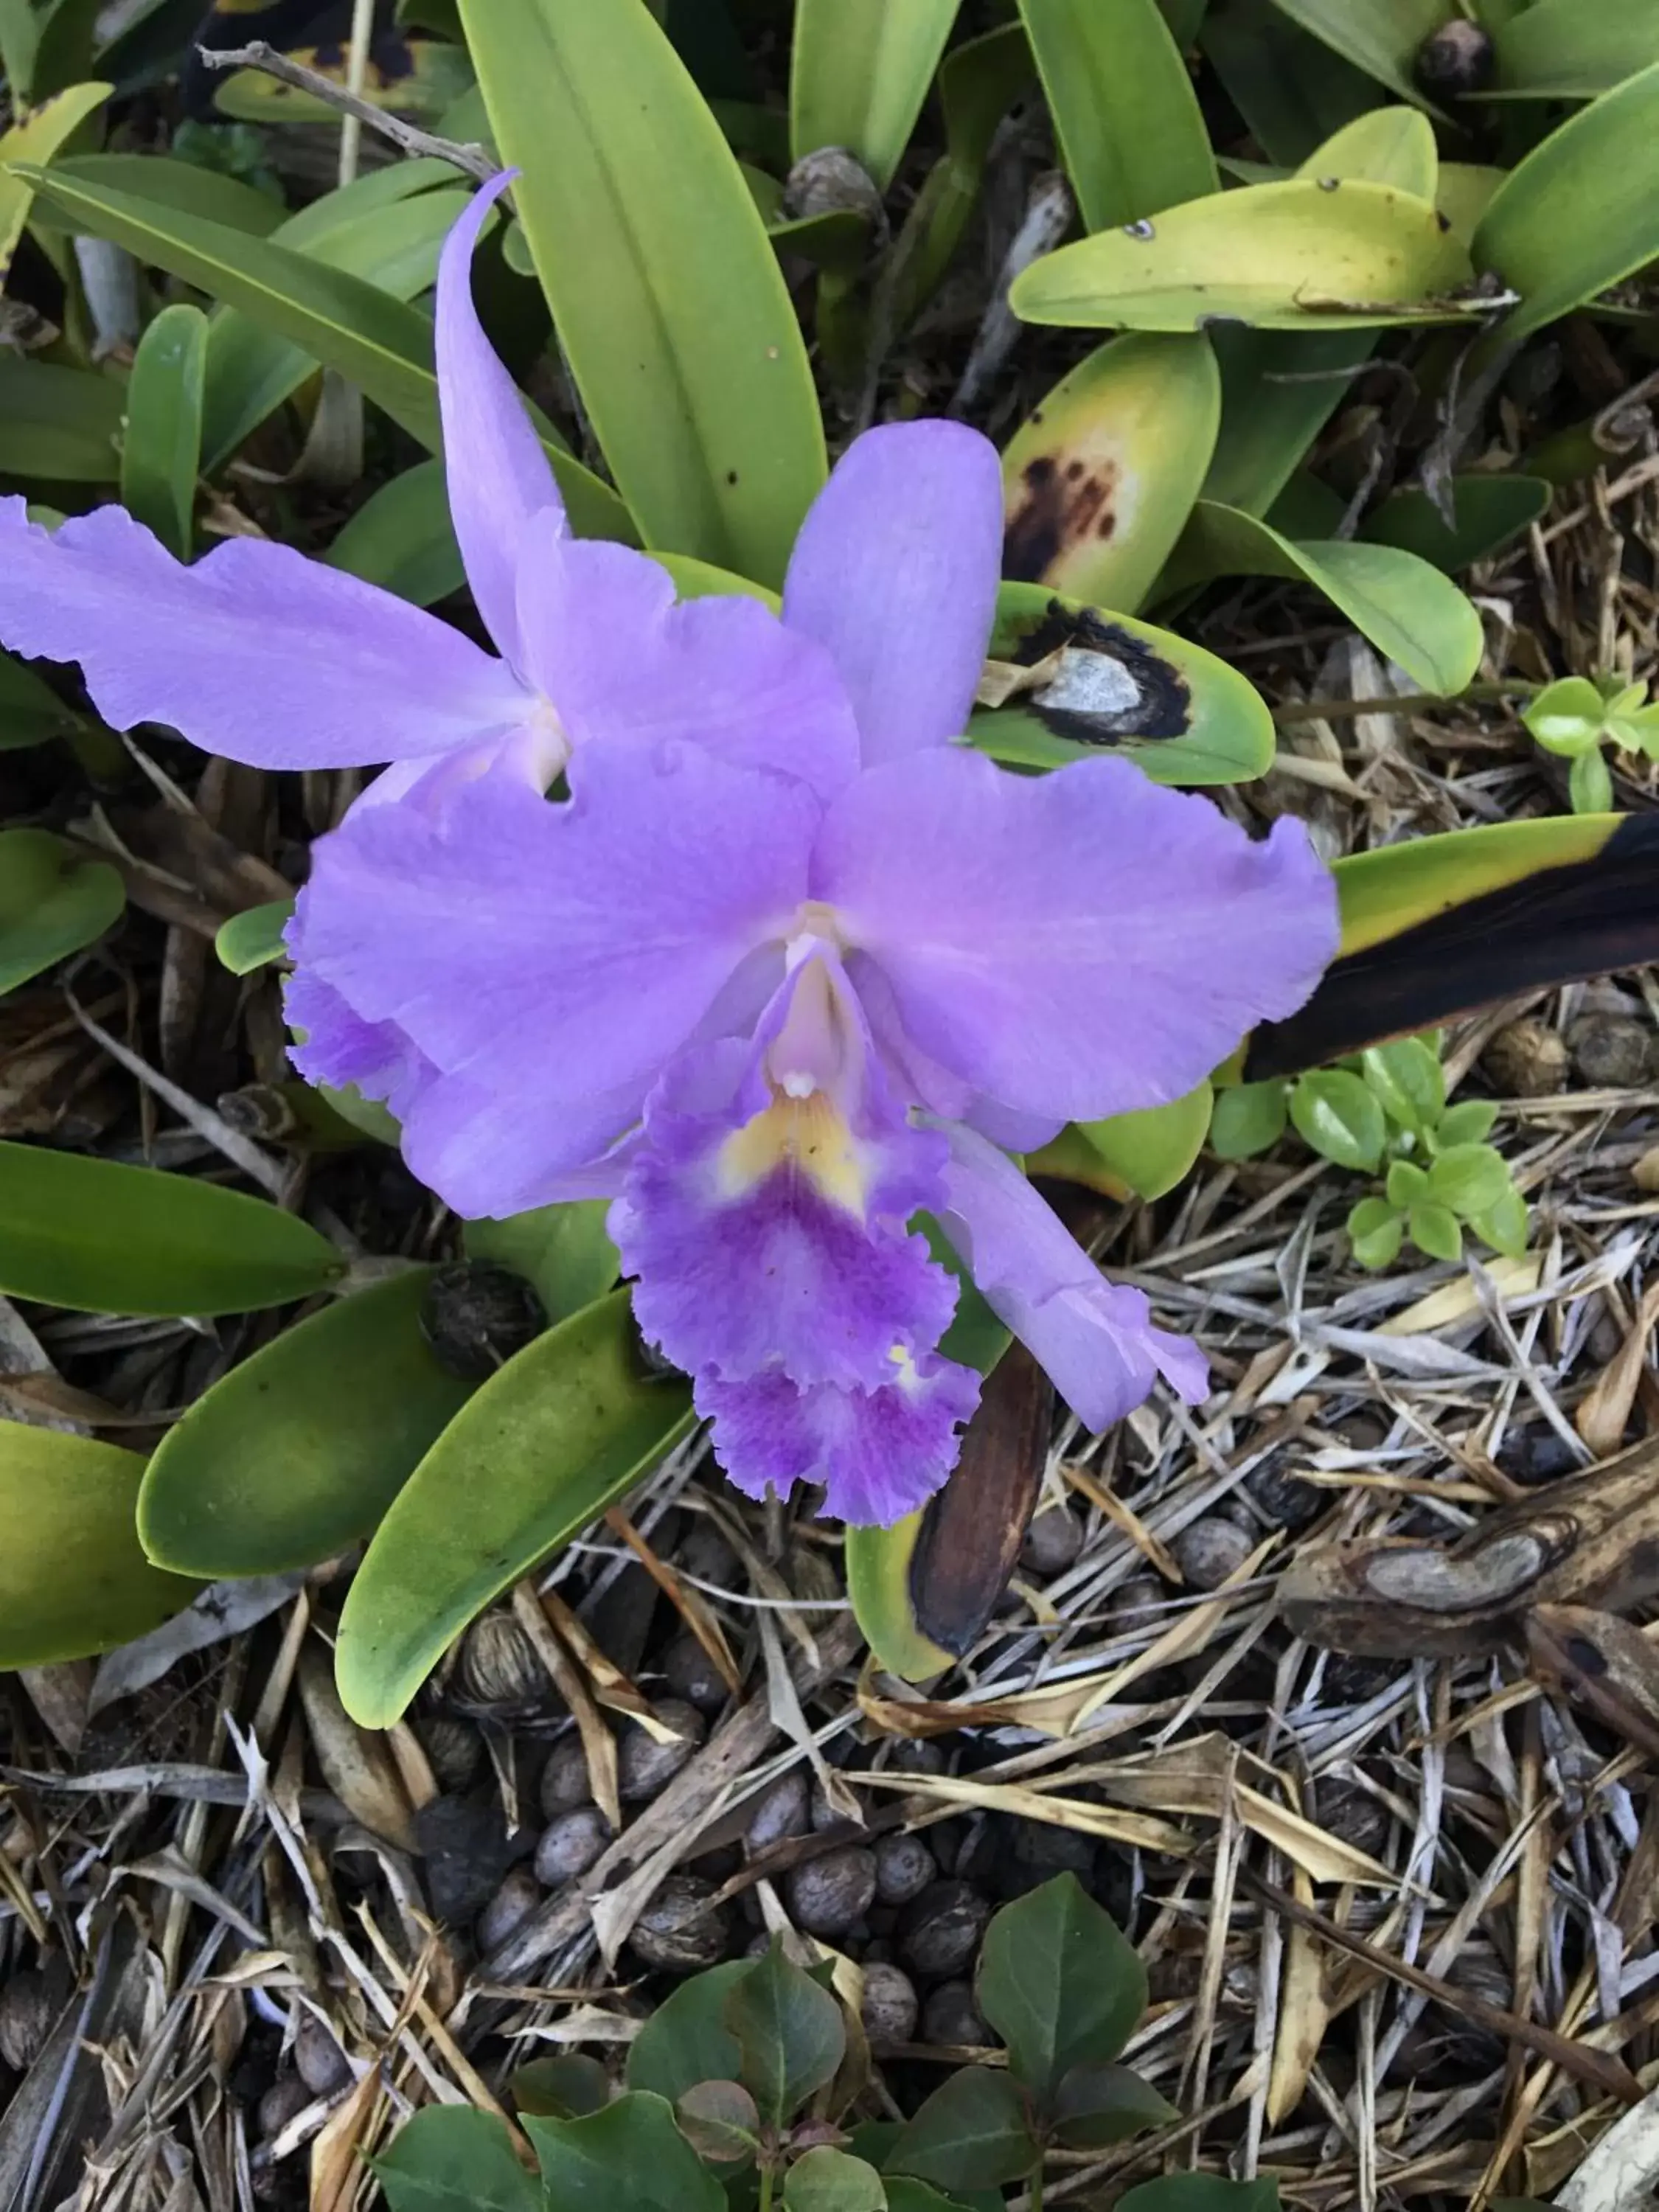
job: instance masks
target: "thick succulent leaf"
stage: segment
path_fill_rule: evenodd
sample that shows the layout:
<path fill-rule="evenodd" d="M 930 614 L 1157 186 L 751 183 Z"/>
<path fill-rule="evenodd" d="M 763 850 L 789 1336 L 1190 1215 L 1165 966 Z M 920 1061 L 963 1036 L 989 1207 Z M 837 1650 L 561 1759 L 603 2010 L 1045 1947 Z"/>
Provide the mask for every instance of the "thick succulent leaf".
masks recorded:
<path fill-rule="evenodd" d="M 1449 489 L 1455 520 L 1449 529 L 1437 506 L 1418 488 L 1404 488 L 1390 495 L 1363 520 L 1359 535 L 1368 541 L 1395 546 L 1419 556 L 1450 575 L 1457 574 L 1501 547 L 1540 519 L 1549 504 L 1553 487 L 1540 477 L 1473 471 L 1453 477 Z"/>
<path fill-rule="evenodd" d="M 115 188 L 70 179 L 58 172 L 30 171 L 38 191 L 99 237 L 105 237 L 242 311 L 324 365 L 336 368 L 432 451 L 441 450 L 432 325 L 427 317 L 362 280 L 328 268 L 307 254 Z M 630 539 L 635 533 L 617 495 L 558 447 L 550 445 L 549 454 L 576 531 L 585 534 Z M 3 374 L 9 364 L 0 356 L 0 422 L 6 414 Z"/>
<path fill-rule="evenodd" d="M 119 473 L 118 444 L 125 413 L 121 386 L 110 376 L 87 369 L 46 362 L 0 349 L 0 475 L 67 482 L 112 483 Z"/>
<path fill-rule="evenodd" d="M 1409 673 L 1425 690 L 1454 696 L 1472 679 L 1480 664 L 1483 639 L 1479 615 L 1463 593 L 1427 562 L 1396 547 L 1340 540 L 1294 542 L 1254 517 L 1200 501 L 1164 580 L 1170 589 L 1226 574 L 1267 575 L 1308 581 L 1323 592 L 1380 651 Z"/>
<path fill-rule="evenodd" d="M 900 9 L 885 0 L 796 0 L 791 58 L 790 117 L 792 155 L 795 161 L 824 147 L 851 151 L 884 192 L 890 182 L 925 100 L 957 14 L 960 0 L 909 0 Z"/>
<path fill-rule="evenodd" d="M 1104 749 L 1122 751 L 1158 782 L 1190 786 L 1247 781 L 1265 773 L 1274 755 L 1274 730 L 1267 706 L 1243 676 L 1190 641 L 1131 617 L 1108 614 L 1027 583 L 1006 583 L 1000 589 L 993 655 L 1046 670 L 1043 684 L 1005 707 L 971 717 L 969 737 L 979 749 L 1013 767 L 1056 767 Z"/>
<path fill-rule="evenodd" d="M 144 1634 L 190 1603 L 200 1585 L 150 1565 L 139 1546 L 133 1512 L 144 1467 L 143 1455 L 90 1439 L 7 1420 L 0 1422 L 0 1669 L 41 1665 L 101 1652 Z"/>
<path fill-rule="evenodd" d="M 1292 168 L 1339 128 L 1376 106 L 1376 82 L 1329 46 L 1299 27 L 1271 0 L 1227 0 L 1227 5 L 1206 8 L 1198 34 L 1201 51 L 1269 161 Z"/>
<path fill-rule="evenodd" d="M 1283 13 L 1342 57 L 1406 100 L 1421 101 L 1412 67 L 1419 47 L 1454 13 L 1446 0 L 1366 0 L 1364 6 L 1354 7 L 1349 0 L 1275 0 Z"/>
<path fill-rule="evenodd" d="M 121 915 L 126 900 L 118 871 L 45 830 L 17 829 L 0 832 L 0 995 L 9 991 L 97 940 Z"/>
<path fill-rule="evenodd" d="M 1219 182 L 1192 78 L 1157 0 L 1121 0 L 1109 10 L 1089 0 L 1020 0 L 1020 10 L 1050 108 L 1060 147 L 1086 230 L 1101 231 L 1218 191 Z"/>
<path fill-rule="evenodd" d="M 1146 221 L 1066 246 L 1031 264 L 1011 288 L 1010 305 L 1025 321 L 1073 326 L 1190 331 L 1219 321 L 1239 321 L 1255 328 L 1312 331 L 1468 319 L 1473 309 L 1451 295 L 1473 278 L 1469 257 L 1442 228 L 1431 205 L 1395 187 L 1363 181 L 1295 178 L 1194 200 Z"/>
<path fill-rule="evenodd" d="M 690 1425 L 688 1390 L 676 1379 L 647 1377 L 635 1362 L 628 1295 L 619 1291 L 538 1338 L 479 1389 L 421 1461 L 379 1527 L 346 1600 L 337 1649 L 337 1680 L 345 1708 L 363 1726 L 383 1727 L 400 1715 L 449 1642 L 492 1598 L 622 1496 Z"/>
<path fill-rule="evenodd" d="M 121 456 L 121 501 L 179 559 L 188 559 L 192 541 L 195 495 L 200 468 L 209 324 L 200 308 L 179 302 L 163 309 L 145 330 L 136 353 L 128 385 L 127 416 Z"/>
<path fill-rule="evenodd" d="M 1659 136 L 1659 66 L 1658 62 L 1594 101 L 1553 131 L 1516 167 L 1496 191 L 1474 235 L 1474 255 L 1480 266 L 1495 270 L 1522 299 L 1500 327 L 1504 342 L 1516 341 L 1626 277 L 1659 252 L 1659 196 L 1652 188 L 1652 148 Z"/>
<path fill-rule="evenodd" d="M 288 1304 L 331 1287 L 345 1271 L 335 1247 L 303 1221 L 270 1204 L 198 1179 L 15 1143 L 0 1143 L 0 1290 L 8 1295 L 88 1311 L 201 1317 Z"/>
<path fill-rule="evenodd" d="M 1133 611 L 1144 599 L 1180 536 L 1209 466 L 1220 415 L 1220 387 L 1213 353 L 1204 336 L 1135 333 L 1115 339 L 1090 356 L 1049 392 L 1010 441 L 1004 454 L 1006 523 L 1004 574 L 1038 583 L 1090 605 Z"/>
<path fill-rule="evenodd" d="M 1598 0 L 1595 9 L 1586 9 L 1580 0 L 1534 0 L 1534 3 L 1497 29 L 1498 89 L 1534 98 L 1569 98 L 1600 94 L 1659 61 L 1659 12 L 1649 0 Z"/>
<path fill-rule="evenodd" d="M 791 299 L 739 167 L 696 86 L 643 0 L 592 7 L 585 0 L 462 0 L 462 15 L 502 156 L 521 168 L 515 204 L 566 353 L 599 442 L 647 544 L 690 554 L 776 585 L 803 515 L 824 478 L 826 462 L 817 393 Z"/>
<path fill-rule="evenodd" d="M 1306 1005 L 1286 1022 L 1259 1027 L 1248 1041 L 1243 1072 L 1252 1081 L 1317 1066 L 1392 1036 L 1409 1035 L 1495 1001 L 1585 977 L 1644 966 L 1659 957 L 1659 816 L 1568 816 L 1495 825 L 1409 841 L 1334 863 L 1343 921 L 1342 950 Z"/>
<path fill-rule="evenodd" d="M 103 104 L 112 88 L 108 83 L 91 82 L 73 87 L 50 99 L 0 136 L 0 284 L 3 284 L 33 205 L 34 192 L 27 181 L 13 172 L 12 163 L 49 163 L 84 121 Z"/>
<path fill-rule="evenodd" d="M 283 1334 L 208 1389 L 171 1430 L 150 1461 L 139 1504 L 139 1532 L 147 1554 L 159 1565 L 211 1579 L 281 1572 L 331 1558 L 370 1532 L 430 1445 L 474 1389 L 441 1366 L 420 1328 L 420 1312 L 431 1271 L 419 1267 L 332 1304 Z"/>

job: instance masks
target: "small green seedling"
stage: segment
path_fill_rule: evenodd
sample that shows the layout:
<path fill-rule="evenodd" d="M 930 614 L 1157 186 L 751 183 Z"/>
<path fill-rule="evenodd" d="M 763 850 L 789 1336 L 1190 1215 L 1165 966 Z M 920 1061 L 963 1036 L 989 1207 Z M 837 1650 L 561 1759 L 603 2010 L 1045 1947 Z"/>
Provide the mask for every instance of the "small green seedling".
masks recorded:
<path fill-rule="evenodd" d="M 1455 1261 L 1461 1257 L 1466 1228 L 1500 1254 L 1517 1257 L 1527 1247 L 1528 1212 L 1504 1158 L 1487 1142 L 1498 1108 L 1486 1100 L 1447 1103 L 1444 1074 L 1435 1043 L 1413 1037 L 1372 1048 L 1336 1067 L 1313 1071 L 1295 1079 L 1241 1085 L 1218 1094 L 1211 1134 L 1212 1147 L 1222 1159 L 1243 1159 L 1267 1150 L 1291 1124 L 1313 1149 L 1340 1166 L 1382 1178 L 1382 1191 L 1358 1200 L 1346 1220 L 1355 1258 L 1366 1269 L 1381 1270 L 1393 1263 L 1407 1238 L 1429 1257 Z"/>
<path fill-rule="evenodd" d="M 1004 2066 L 964 2068 L 947 2075 L 907 2121 L 864 2118 L 859 2110 L 867 2070 L 849 2059 L 848 2023 L 827 1963 L 807 1971 L 790 1961 L 776 1942 L 763 1959 L 726 1963 L 687 1979 L 655 2012 L 631 2045 L 620 2090 L 597 2060 L 573 2052 L 532 2061 L 510 2083 L 540 2176 L 520 2164 L 504 2123 L 467 2107 L 428 2107 L 408 2123 L 375 2167 L 392 2212 L 557 2212 L 602 2203 L 614 2212 L 991 2212 L 1015 2185 L 1037 2207 L 1048 2149 L 1098 2152 L 1170 2122 L 1175 2110 L 1119 2058 L 1147 2003 L 1145 1968 L 1115 1924 L 1068 1874 L 1000 1910 L 988 1928 L 975 1989 L 980 2010 L 1006 2045 Z M 1143 2184 L 1121 2200 L 1122 2212 L 1280 2212 L 1276 2185 L 1186 2174 Z"/>
<path fill-rule="evenodd" d="M 1648 686 L 1641 682 L 1620 686 L 1616 678 L 1571 677 L 1551 684 L 1534 697 L 1521 716 L 1530 733 L 1545 750 L 1571 761 L 1569 788 L 1573 811 L 1582 814 L 1606 812 L 1613 807 L 1614 793 L 1602 747 L 1609 744 L 1622 751 L 1659 760 L 1659 702 L 1648 703 Z"/>

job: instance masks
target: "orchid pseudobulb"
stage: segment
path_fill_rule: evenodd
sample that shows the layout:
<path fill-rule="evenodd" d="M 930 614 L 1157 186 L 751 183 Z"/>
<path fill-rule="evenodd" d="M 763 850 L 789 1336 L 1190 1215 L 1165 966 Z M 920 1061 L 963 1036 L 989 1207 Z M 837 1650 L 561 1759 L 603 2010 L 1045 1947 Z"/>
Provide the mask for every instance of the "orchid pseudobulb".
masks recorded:
<path fill-rule="evenodd" d="M 439 289 L 440 368 L 456 528 L 497 660 L 441 623 L 277 547 L 233 544 L 185 570 L 115 509 L 46 535 L 6 512 L 0 636 L 22 650 L 79 659 L 106 714 L 168 720 L 204 745 L 275 766 L 397 761 L 316 852 L 293 927 L 289 1008 L 304 1073 L 387 1099 L 413 1170 L 463 1215 L 501 1215 L 568 1197 L 605 1195 L 643 1333 L 690 1375 L 731 1479 L 754 1494 L 812 1478 L 846 1520 L 886 1524 L 914 1509 L 949 1475 L 979 1379 L 939 1352 L 957 1293 L 917 1223 L 930 1217 L 1085 1424 L 1101 1429 L 1141 1401 L 1159 1374 L 1189 1401 L 1207 1387 L 1197 1348 L 1152 1325 L 1144 1296 L 1103 1278 L 1010 1156 L 1043 1145 L 1065 1123 L 1166 1103 L 1192 1088 L 1252 1025 L 1298 1006 L 1336 947 L 1333 881 L 1294 822 L 1254 842 L 1206 800 L 1163 789 L 1109 757 L 1018 777 L 959 745 L 991 630 L 1001 545 L 1000 471 L 994 448 L 965 426 L 937 421 L 880 427 L 854 442 L 804 522 L 778 617 L 748 599 L 675 604 L 666 573 L 627 549 L 570 540 L 546 459 L 472 314 L 466 265 L 486 201 L 481 194 L 447 246 Z M 182 653 L 137 624 L 137 599 L 191 640 Z"/>

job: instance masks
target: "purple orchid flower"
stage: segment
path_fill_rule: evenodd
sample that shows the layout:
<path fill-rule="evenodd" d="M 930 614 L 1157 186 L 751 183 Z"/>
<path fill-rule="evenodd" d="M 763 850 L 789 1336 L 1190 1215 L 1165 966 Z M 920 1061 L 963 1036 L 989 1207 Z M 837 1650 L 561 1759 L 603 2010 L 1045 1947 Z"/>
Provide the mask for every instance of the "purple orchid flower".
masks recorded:
<path fill-rule="evenodd" d="M 878 428 L 854 443 L 806 519 L 787 574 L 781 621 L 747 599 L 676 604 L 665 572 L 625 548 L 571 542 L 542 449 L 471 312 L 467 263 L 487 203 L 481 194 L 447 246 L 439 285 L 439 361 L 456 530 L 497 660 L 440 622 L 280 547 L 235 542 L 185 570 L 114 509 L 40 533 L 1 507 L 0 637 L 20 650 L 81 659 L 98 705 L 113 720 L 162 720 L 231 757 L 276 766 L 398 763 L 317 848 L 289 943 L 297 962 L 288 999 L 302 1072 L 389 1101 L 412 1169 L 463 1215 L 501 1215 L 578 1195 L 605 1195 L 643 1332 L 690 1374 L 730 1477 L 750 1493 L 820 1480 L 827 1510 L 856 1523 L 890 1523 L 924 1501 L 954 1465 L 979 1380 L 939 1352 L 957 1293 L 915 1222 L 934 1218 L 997 1313 L 1026 1342 L 1091 1429 L 1139 1404 L 1158 1375 L 1194 1401 L 1207 1387 L 1202 1354 L 1152 1324 L 1142 1294 L 1105 1280 L 1009 1157 L 1043 1144 L 1066 1121 L 1163 1103 L 1188 1091 L 1258 1020 L 1284 1018 L 1304 1000 L 1337 944 L 1334 889 L 1296 823 L 1255 843 L 1206 801 L 1154 787 L 1126 762 L 1091 759 L 1039 779 L 1012 775 L 960 745 L 994 614 L 1002 529 L 996 453 L 971 429 L 939 421 Z M 541 796 L 563 768 L 571 798 Z"/>

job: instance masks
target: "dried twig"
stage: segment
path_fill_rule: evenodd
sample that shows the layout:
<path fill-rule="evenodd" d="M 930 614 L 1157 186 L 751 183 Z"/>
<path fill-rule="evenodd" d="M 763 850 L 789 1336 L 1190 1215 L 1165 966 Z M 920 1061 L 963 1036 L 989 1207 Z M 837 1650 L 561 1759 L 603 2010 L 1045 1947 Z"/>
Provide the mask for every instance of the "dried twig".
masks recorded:
<path fill-rule="evenodd" d="M 327 76 L 280 53 L 264 40 L 255 40 L 240 48 L 218 51 L 198 46 L 198 52 L 204 65 L 212 70 L 251 68 L 306 93 L 392 141 L 408 154 L 440 159 L 487 183 L 501 168 L 482 145 L 458 142 L 428 133 L 343 88 Z"/>

